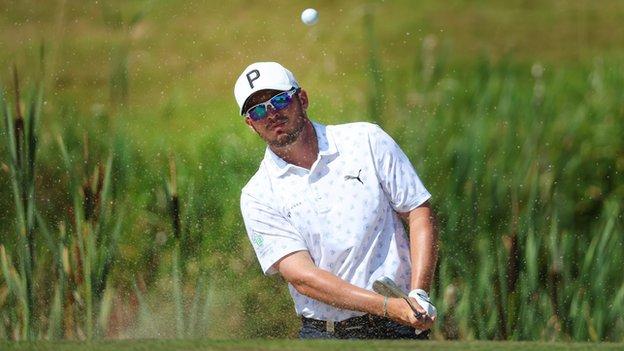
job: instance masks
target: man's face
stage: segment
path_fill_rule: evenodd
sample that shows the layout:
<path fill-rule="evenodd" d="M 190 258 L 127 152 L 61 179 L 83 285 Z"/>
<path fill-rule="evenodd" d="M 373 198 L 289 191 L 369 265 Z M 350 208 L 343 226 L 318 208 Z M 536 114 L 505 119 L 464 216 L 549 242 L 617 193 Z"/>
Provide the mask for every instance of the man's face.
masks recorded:
<path fill-rule="evenodd" d="M 268 108 L 267 117 L 256 121 L 246 116 L 246 123 L 257 132 L 259 136 L 271 146 L 278 147 L 284 147 L 293 143 L 299 136 L 303 130 L 307 120 L 306 109 L 308 104 L 307 95 L 303 89 L 292 96 L 292 100 L 289 106 L 281 110 L 277 111 L 271 107 Z M 253 94 L 245 105 L 245 109 L 264 102 L 283 92 L 272 90 L 262 90 Z"/>

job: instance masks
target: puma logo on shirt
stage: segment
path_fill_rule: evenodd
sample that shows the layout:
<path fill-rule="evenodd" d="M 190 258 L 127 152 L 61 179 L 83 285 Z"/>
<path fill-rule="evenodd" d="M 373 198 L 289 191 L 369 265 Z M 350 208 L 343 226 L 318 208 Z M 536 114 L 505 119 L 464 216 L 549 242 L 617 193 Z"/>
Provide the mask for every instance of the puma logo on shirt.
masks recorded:
<path fill-rule="evenodd" d="M 363 182 L 360 178 L 361 169 L 360 169 L 357 176 L 347 175 L 345 175 L 344 179 L 346 180 L 344 181 L 354 179 L 358 181 L 363 185 L 364 184 Z"/>

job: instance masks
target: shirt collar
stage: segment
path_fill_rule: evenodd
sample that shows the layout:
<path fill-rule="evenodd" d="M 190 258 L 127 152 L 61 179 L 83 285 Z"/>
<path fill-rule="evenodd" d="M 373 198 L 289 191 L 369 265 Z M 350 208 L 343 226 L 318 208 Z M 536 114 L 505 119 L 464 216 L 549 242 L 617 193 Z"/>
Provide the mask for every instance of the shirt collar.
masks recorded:
<path fill-rule="evenodd" d="M 312 121 L 318 143 L 319 153 L 319 157 L 323 158 L 324 157 L 336 154 L 337 152 L 336 146 L 331 133 L 328 133 L 326 126 Z M 298 167 L 287 162 L 278 156 L 267 146 L 265 152 L 264 160 L 271 174 L 276 177 L 280 177 L 290 170 Z"/>

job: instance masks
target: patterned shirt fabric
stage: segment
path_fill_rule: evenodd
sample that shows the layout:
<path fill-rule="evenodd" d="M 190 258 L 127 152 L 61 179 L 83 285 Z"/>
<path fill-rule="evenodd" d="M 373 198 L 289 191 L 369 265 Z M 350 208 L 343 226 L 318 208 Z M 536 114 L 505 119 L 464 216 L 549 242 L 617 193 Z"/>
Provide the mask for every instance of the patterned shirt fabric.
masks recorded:
<path fill-rule="evenodd" d="M 247 232 L 263 271 L 267 275 L 277 273 L 274 264 L 287 255 L 296 251 L 307 250 L 316 266 L 332 273 L 351 284 L 370 290 L 374 281 L 381 276 L 391 277 L 404 291 L 409 291 L 411 271 L 408 238 L 397 212 L 408 212 L 424 203 L 430 197 L 409 160 L 394 140 L 377 125 L 365 122 L 326 126 L 313 122 L 320 154 L 310 170 L 287 163 L 268 148 L 257 172 L 242 190 L 241 208 Z M 364 314 L 360 312 L 336 308 L 301 294 L 289 283 L 289 288 L 298 315 L 321 320 L 339 321 Z"/>

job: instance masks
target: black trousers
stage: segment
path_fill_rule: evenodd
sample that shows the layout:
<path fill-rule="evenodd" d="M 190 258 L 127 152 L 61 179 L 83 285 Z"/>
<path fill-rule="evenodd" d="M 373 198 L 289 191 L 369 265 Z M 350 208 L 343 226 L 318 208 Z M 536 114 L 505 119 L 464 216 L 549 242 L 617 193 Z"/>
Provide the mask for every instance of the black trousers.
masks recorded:
<path fill-rule="evenodd" d="M 425 339 L 429 338 L 429 330 L 424 331 L 417 335 L 414 328 L 402 325 L 390 319 L 378 316 L 368 314 L 351 318 L 344 321 L 334 323 L 311 319 L 302 317 L 302 326 L 299 335 L 300 339 Z"/>

